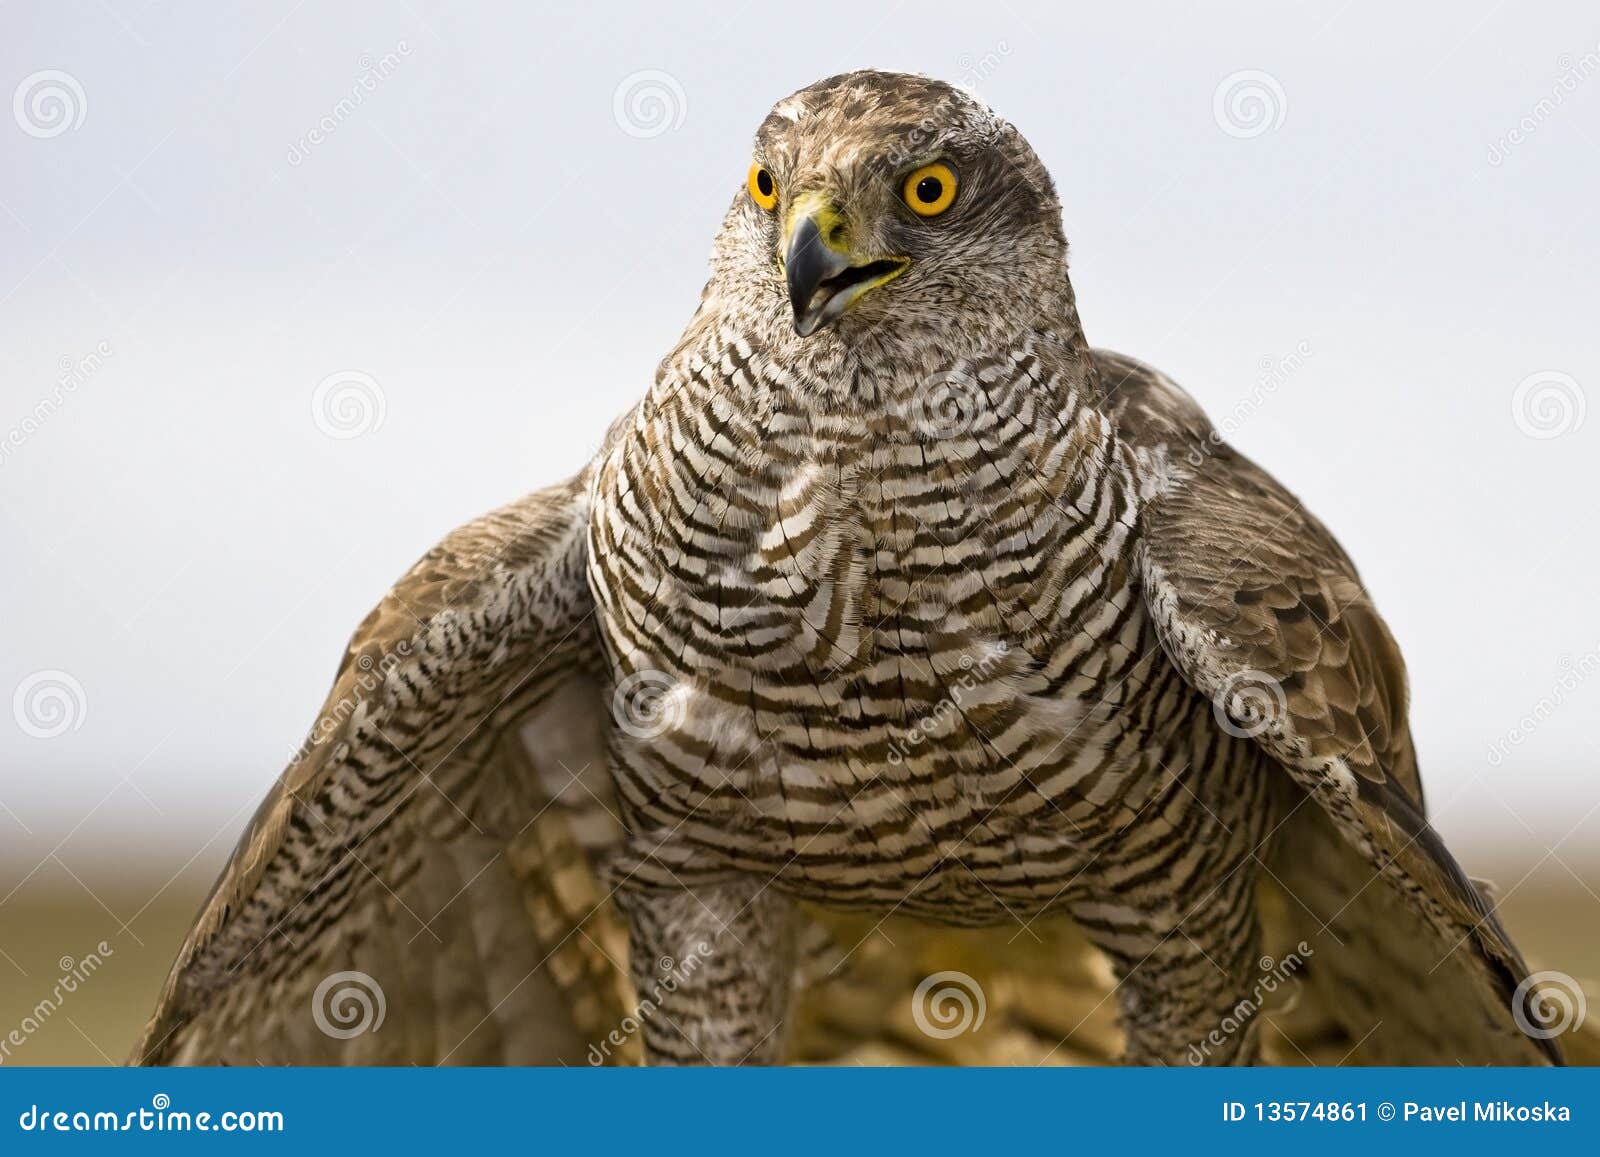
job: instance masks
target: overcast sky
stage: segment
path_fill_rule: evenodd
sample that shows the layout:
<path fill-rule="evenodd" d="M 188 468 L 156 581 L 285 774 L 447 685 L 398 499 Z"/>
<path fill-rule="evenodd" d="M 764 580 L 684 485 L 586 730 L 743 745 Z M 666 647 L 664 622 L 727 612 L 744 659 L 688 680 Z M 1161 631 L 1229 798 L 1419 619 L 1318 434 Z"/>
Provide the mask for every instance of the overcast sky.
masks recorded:
<path fill-rule="evenodd" d="M 1442 826 L 1475 857 L 1538 858 L 1600 805 L 1600 609 L 1595 596 L 1600 367 L 1600 15 L 1593 3 L 1436 5 L 1444 20 L 1393 3 L 1225 5 L 919 4 L 593 6 L 547 19 L 526 6 L 256 3 L 245 16 L 215 5 L 62 0 L 0 9 L 0 300 L 0 694 L 0 861 L 14 877 L 57 847 L 66 859 L 139 854 L 162 868 L 222 852 L 312 720 L 349 631 L 399 572 L 452 525 L 580 466 L 610 419 L 638 397 L 694 307 L 713 230 L 745 174 L 752 131 L 773 101 L 822 75 L 871 64 L 967 82 L 1026 133 L 1057 178 L 1088 337 L 1154 363 L 1180 381 L 1334 529 L 1356 560 L 1408 656 L 1424 775 Z M 1561 849 L 1576 858 L 1597 844 L 1593 820 Z"/>

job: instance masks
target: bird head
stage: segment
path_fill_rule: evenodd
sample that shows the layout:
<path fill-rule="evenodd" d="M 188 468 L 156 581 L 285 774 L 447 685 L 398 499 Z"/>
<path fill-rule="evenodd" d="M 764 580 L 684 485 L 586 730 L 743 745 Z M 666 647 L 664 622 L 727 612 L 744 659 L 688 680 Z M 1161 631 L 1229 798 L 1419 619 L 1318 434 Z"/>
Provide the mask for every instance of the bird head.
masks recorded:
<path fill-rule="evenodd" d="M 983 316 L 1009 311 L 1064 290 L 1065 243 L 1053 183 L 1020 133 L 970 95 L 943 82 L 917 76 L 869 71 L 840 75 L 807 87 L 777 104 L 759 128 L 748 174 L 729 212 L 713 263 L 725 286 L 733 278 L 775 312 L 804 340 L 829 329 L 843 342 L 867 329 L 948 332 Z"/>

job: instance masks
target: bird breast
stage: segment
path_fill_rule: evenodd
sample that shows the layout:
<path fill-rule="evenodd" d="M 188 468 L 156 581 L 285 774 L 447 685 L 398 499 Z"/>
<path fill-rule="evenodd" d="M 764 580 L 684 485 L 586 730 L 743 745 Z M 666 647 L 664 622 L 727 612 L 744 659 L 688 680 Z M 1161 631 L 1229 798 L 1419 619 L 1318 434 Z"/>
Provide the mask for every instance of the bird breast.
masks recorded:
<path fill-rule="evenodd" d="M 612 450 L 597 480 L 591 528 L 591 576 L 614 676 L 615 766 L 623 796 L 666 825 L 717 818 L 722 832 L 772 827 L 792 854 L 797 832 L 848 831 L 874 843 L 910 811 L 970 814 L 1001 808 L 1033 771 L 1071 762 L 1097 739 L 1101 675 L 1090 653 L 1139 628 L 1126 576 L 1133 489 L 1094 414 L 1069 424 L 1016 421 L 1006 438 L 958 428 L 936 437 L 883 420 L 820 411 L 804 397 L 741 407 L 733 383 L 754 373 L 746 358 L 705 359 L 656 391 Z"/>

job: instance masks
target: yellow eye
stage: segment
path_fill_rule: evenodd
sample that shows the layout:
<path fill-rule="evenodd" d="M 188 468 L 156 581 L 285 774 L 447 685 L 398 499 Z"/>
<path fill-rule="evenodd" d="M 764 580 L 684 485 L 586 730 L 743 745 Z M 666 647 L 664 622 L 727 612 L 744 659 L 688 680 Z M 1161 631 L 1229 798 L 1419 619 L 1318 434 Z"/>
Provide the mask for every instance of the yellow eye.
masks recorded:
<path fill-rule="evenodd" d="M 772 211 L 778 203 L 778 191 L 775 181 L 769 171 L 758 162 L 751 164 L 747 179 L 748 189 L 752 198 L 762 209 Z"/>
<path fill-rule="evenodd" d="M 953 203 L 957 188 L 957 178 L 955 172 L 947 165 L 941 162 L 934 162 L 917 169 L 907 176 L 902 187 L 902 196 L 909 207 L 920 216 L 931 217 L 941 214 Z"/>

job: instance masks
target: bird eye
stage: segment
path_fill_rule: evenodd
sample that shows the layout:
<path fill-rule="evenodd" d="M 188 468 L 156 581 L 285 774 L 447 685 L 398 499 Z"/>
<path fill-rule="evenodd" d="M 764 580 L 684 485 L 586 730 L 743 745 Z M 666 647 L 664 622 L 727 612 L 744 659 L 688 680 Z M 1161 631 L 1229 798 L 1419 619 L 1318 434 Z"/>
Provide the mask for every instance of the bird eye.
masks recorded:
<path fill-rule="evenodd" d="M 920 216 L 932 217 L 943 213 L 953 202 L 957 188 L 956 174 L 949 166 L 941 162 L 935 162 L 916 169 L 907 176 L 902 187 L 902 196 L 909 207 Z"/>
<path fill-rule="evenodd" d="M 776 207 L 778 200 L 778 192 L 776 184 L 770 172 L 758 162 L 751 165 L 747 180 L 748 189 L 752 198 L 762 209 L 770 211 Z"/>

